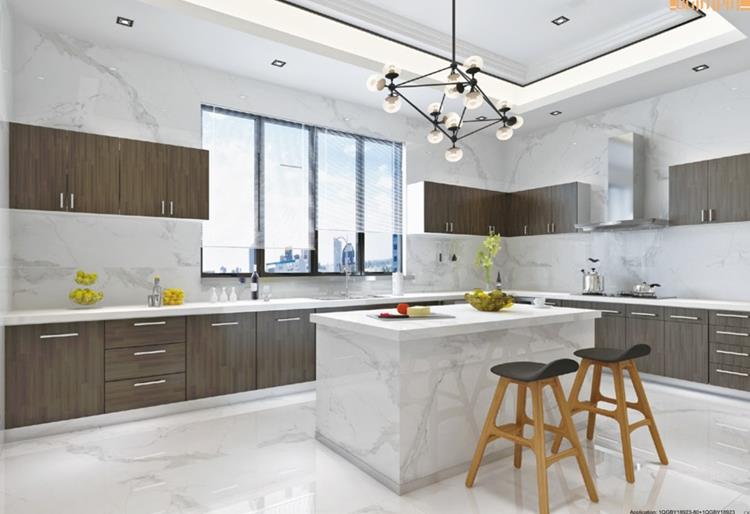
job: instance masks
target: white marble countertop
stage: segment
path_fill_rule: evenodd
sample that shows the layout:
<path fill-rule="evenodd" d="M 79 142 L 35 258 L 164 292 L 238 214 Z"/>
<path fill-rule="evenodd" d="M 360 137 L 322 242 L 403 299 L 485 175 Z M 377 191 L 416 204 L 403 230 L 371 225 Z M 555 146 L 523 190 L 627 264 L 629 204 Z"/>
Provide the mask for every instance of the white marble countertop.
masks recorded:
<path fill-rule="evenodd" d="M 554 299 L 578 301 L 602 303 L 631 304 L 683 308 L 750 312 L 750 302 L 729 301 L 677 298 L 650 299 L 642 298 L 611 296 L 595 296 L 554 292 L 519 290 L 511 290 L 507 293 L 520 297 L 541 297 L 547 299 Z"/>
<path fill-rule="evenodd" d="M 68 308 L 12 311 L 1 318 L 6 326 L 72 322 L 79 322 L 139 318 L 152 318 L 170 316 L 178 316 L 270 311 L 302 309 L 315 309 L 359 306 L 363 307 L 394 304 L 402 302 L 411 303 L 462 299 L 465 292 L 430 292 L 428 293 L 408 293 L 401 296 L 381 295 L 375 297 L 351 299 L 324 300 L 313 298 L 292 298 L 272 299 L 267 302 L 262 300 L 215 303 L 205 302 L 192 302 L 177 306 L 151 308 L 141 305 L 118 306 L 83 309 Z"/>
<path fill-rule="evenodd" d="M 352 311 L 311 315 L 311 321 L 320 325 L 396 341 L 402 341 L 471 334 L 492 331 L 591 320 L 601 317 L 600 311 L 564 308 L 537 308 L 532 306 L 519 304 L 498 312 L 481 312 L 466 304 L 440 306 L 433 308 L 433 312 L 455 316 L 454 318 L 387 320 L 376 319 L 368 316 L 372 311 Z"/>

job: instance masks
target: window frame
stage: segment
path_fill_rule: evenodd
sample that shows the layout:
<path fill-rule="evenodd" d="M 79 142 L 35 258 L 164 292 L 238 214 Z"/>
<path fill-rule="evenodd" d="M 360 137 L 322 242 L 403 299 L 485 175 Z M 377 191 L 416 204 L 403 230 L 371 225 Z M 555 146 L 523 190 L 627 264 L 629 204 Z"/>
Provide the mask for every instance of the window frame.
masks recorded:
<path fill-rule="evenodd" d="M 310 218 L 315 223 L 317 219 L 318 143 L 318 132 L 330 133 L 353 138 L 356 142 L 357 153 L 356 162 L 356 175 L 357 203 L 362 202 L 362 208 L 357 210 L 356 231 L 357 270 L 351 276 L 389 276 L 394 272 L 368 272 L 364 270 L 365 258 L 364 203 L 366 201 L 364 167 L 364 149 L 366 141 L 391 145 L 394 149 L 394 168 L 397 172 L 400 188 L 394 188 L 394 204 L 399 205 L 401 213 L 395 211 L 394 216 L 403 218 L 403 198 L 398 202 L 396 197 L 400 189 L 403 197 L 403 143 L 389 140 L 371 137 L 335 129 L 249 113 L 208 104 L 201 104 L 201 112 L 207 110 L 245 117 L 254 119 L 256 124 L 255 135 L 255 215 L 256 232 L 259 236 L 258 242 L 264 246 L 265 233 L 264 228 L 265 215 L 264 210 L 263 136 L 265 122 L 309 129 L 309 167 L 311 180 L 309 189 L 310 207 Z M 338 272 L 318 272 L 318 229 L 313 227 L 313 246 L 310 250 L 310 271 L 299 273 L 290 272 L 270 273 L 265 271 L 265 247 L 252 249 L 259 276 L 264 277 L 329 277 L 343 275 Z M 252 271 L 245 273 L 206 273 L 203 267 L 203 245 L 201 245 L 201 278 L 246 278 L 252 276 Z M 403 271 L 403 232 L 399 235 L 399 252 L 396 271 Z M 203 125 L 201 121 L 201 138 L 203 138 Z"/>

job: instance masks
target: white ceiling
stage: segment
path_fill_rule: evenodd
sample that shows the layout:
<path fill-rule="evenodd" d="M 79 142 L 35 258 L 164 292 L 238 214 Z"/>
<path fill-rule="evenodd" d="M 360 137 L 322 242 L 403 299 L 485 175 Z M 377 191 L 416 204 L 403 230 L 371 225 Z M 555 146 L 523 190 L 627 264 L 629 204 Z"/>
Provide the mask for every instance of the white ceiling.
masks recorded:
<path fill-rule="evenodd" d="M 279 38 L 277 32 L 239 22 L 225 23 L 199 15 L 181 0 L 56 0 L 10 0 L 15 16 L 45 30 L 62 32 L 100 44 L 134 49 L 243 76 L 259 79 L 369 106 L 380 107 L 382 96 L 368 92 L 364 86 L 365 78 L 381 66 L 365 56 L 348 54 L 345 47 L 333 52 L 316 42 L 306 42 L 297 37 Z M 716 49 L 594 87 L 577 94 L 551 95 L 544 101 L 529 103 L 525 115 L 529 129 L 541 127 L 693 84 L 750 68 L 750 44 L 745 40 Z M 587 5 L 606 3 L 599 0 L 543 0 L 547 2 L 567 6 L 567 13 L 580 12 L 571 8 L 585 9 Z M 730 13 L 723 16 L 745 33 L 750 33 L 750 16 Z M 113 24 L 117 14 L 137 20 L 134 29 L 126 29 Z M 439 99 L 429 88 L 413 99 L 420 105 Z M 707 72 L 695 73 L 689 68 L 705 61 L 712 66 Z M 516 27 L 507 10 L 498 27 Z M 538 13 L 553 27 L 549 20 L 565 12 L 550 9 L 546 14 Z M 288 61 L 287 66 L 281 69 L 269 66 L 275 57 Z M 553 118 L 547 114 L 554 109 L 563 111 L 563 116 Z M 500 0 L 483 0 L 483 7 L 496 5 Z M 538 1 L 508 2 L 507 5 L 533 3 L 539 5 Z M 631 2 L 605 2 L 617 4 L 640 4 L 640 0 Z M 261 4 L 275 4 L 268 0 L 252 0 Z M 480 0 L 462 0 L 459 4 L 476 3 Z M 401 109 L 404 114 L 415 115 L 408 109 Z M 661 4 L 660 0 L 647 0 L 653 4 Z M 519 45 L 510 45 L 520 53 Z M 382 0 L 397 5 L 396 0 Z M 540 37 L 532 35 L 527 37 L 533 40 Z M 434 0 L 441 3 L 447 4 L 447 0 Z"/>

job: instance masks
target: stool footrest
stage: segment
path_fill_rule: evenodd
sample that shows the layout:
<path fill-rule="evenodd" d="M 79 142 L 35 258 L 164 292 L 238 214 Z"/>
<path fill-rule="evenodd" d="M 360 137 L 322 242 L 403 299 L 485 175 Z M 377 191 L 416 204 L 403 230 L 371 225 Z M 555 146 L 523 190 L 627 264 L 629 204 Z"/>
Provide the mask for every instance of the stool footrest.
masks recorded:
<path fill-rule="evenodd" d="M 564 451 L 546 457 L 546 463 L 547 467 L 565 458 L 570 457 L 576 456 L 577 450 L 574 446 Z"/>
<path fill-rule="evenodd" d="M 647 426 L 650 424 L 650 420 L 645 418 L 628 426 L 630 433 L 638 428 L 645 426 Z"/>

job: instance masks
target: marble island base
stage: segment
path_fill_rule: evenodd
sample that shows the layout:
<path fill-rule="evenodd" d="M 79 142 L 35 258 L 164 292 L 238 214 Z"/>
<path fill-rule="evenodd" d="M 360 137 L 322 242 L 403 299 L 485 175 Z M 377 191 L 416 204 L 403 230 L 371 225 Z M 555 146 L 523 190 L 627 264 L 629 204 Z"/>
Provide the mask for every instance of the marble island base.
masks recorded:
<path fill-rule="evenodd" d="M 397 493 L 402 494 L 467 470 L 498 379 L 488 371 L 491 366 L 502 362 L 524 360 L 543 362 L 570 356 L 577 348 L 594 346 L 594 316 L 589 319 L 559 322 L 548 320 L 546 324 L 409 340 L 395 340 L 372 334 L 353 325 L 350 329 L 317 323 L 317 439 Z M 513 445 L 505 441 L 494 441 L 488 448 L 485 459 L 489 461 L 511 453 Z M 511 388 L 499 416 L 510 421 L 515 413 L 515 388 Z M 546 419 L 556 423 L 559 419 L 551 394 L 545 398 Z"/>

